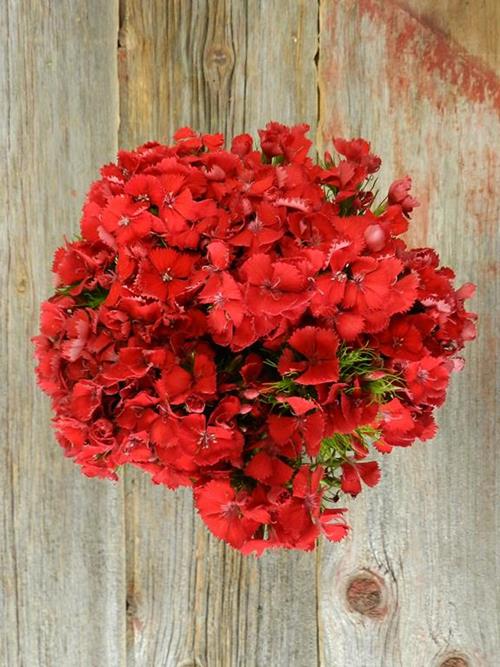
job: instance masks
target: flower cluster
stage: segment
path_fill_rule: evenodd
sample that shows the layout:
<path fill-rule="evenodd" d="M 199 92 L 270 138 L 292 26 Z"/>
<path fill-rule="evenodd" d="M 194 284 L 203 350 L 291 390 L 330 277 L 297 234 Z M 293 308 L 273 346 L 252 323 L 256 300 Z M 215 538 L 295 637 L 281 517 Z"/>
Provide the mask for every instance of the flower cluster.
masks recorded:
<path fill-rule="evenodd" d="M 52 400 L 55 431 L 60 445 L 88 476 L 117 479 L 117 469 L 126 463 L 145 470 L 158 485 L 192 487 L 197 510 L 212 533 L 246 554 L 274 547 L 312 550 L 321 534 L 336 542 L 346 535 L 345 509 L 336 505 L 343 493 L 353 496 L 379 481 L 379 466 L 371 455 L 435 436 L 433 410 L 444 402 L 450 372 L 463 364 L 457 353 L 475 334 L 475 315 L 464 310 L 464 300 L 473 294 L 472 284 L 455 290 L 453 270 L 439 267 L 439 256 L 430 248 L 409 249 L 400 235 L 408 229 L 409 215 L 418 202 L 410 195 L 410 178 L 394 181 L 382 203 L 375 203 L 374 176 L 381 164 L 366 141 L 334 139 L 337 160 L 327 153 L 320 165 L 308 157 L 307 125 L 289 127 L 273 122 L 260 132 L 260 148 L 247 133 L 236 137 L 226 151 L 222 134 L 200 136 L 187 127 L 178 131 L 171 146 L 150 142 L 130 152 L 120 151 L 116 164 L 106 165 L 88 193 L 81 221 L 81 236 L 58 249 L 54 258 L 55 294 L 41 307 L 41 332 L 35 339 L 38 382 Z"/>

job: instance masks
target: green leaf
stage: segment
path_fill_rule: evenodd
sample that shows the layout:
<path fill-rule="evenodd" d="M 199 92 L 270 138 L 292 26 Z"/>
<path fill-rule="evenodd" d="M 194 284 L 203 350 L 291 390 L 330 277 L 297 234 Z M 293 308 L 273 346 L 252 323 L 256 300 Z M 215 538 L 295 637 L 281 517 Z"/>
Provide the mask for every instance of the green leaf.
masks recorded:
<path fill-rule="evenodd" d="M 69 285 L 61 286 L 56 288 L 56 293 L 59 295 L 65 296 L 69 296 L 72 290 L 79 285 L 81 281 L 78 281 L 74 283 Z"/>
<path fill-rule="evenodd" d="M 103 303 L 107 297 L 109 292 L 100 286 L 91 291 L 85 291 L 80 295 L 80 299 L 78 305 L 83 306 L 89 307 L 94 309 L 99 307 Z"/>

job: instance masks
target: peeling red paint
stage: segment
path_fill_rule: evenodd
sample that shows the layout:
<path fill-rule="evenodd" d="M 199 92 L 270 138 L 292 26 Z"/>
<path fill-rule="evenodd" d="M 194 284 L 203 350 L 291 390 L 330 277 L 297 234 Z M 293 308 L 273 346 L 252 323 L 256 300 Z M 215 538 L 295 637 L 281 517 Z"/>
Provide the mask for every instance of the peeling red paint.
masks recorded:
<path fill-rule="evenodd" d="M 413 225 L 408 235 L 411 242 L 417 246 L 423 246 L 428 242 L 429 236 L 429 231 L 431 220 L 431 203 L 430 199 L 431 195 L 433 174 L 429 170 L 427 183 L 420 183 L 418 189 L 418 200 L 420 204 L 414 215 L 418 223 Z"/>
<path fill-rule="evenodd" d="M 342 131 L 343 125 L 340 110 L 335 106 L 328 108 L 328 122 L 318 123 L 317 140 L 318 145 L 324 147 L 328 146 L 331 151 L 331 144 L 333 136 L 339 136 Z M 329 60 L 328 75 L 324 77 L 319 76 L 319 86 L 327 85 L 329 88 L 342 84 L 342 73 L 338 71 L 338 65 L 333 67 Z M 337 27 L 334 20 L 334 13 L 330 11 L 326 13 L 326 21 L 325 32 L 329 37 L 333 44 L 337 43 L 336 32 Z M 320 115 L 324 117 L 323 109 L 320 109 Z M 320 66 L 323 64 L 320 57 Z"/>
<path fill-rule="evenodd" d="M 409 56 L 413 57 L 422 69 L 431 74 L 437 74 L 443 83 L 454 87 L 454 93 L 465 97 L 473 102 L 489 102 L 495 110 L 500 111 L 500 80 L 492 71 L 453 40 L 435 28 L 423 23 L 393 0 L 359 0 L 359 8 L 362 15 L 366 15 L 373 21 L 381 22 L 387 26 L 387 43 L 390 59 L 395 65 L 402 62 Z"/>
<path fill-rule="evenodd" d="M 476 64 L 467 52 L 455 45 L 443 34 L 417 20 L 400 6 L 402 0 L 342 0 L 324 6 L 322 13 L 319 76 L 321 109 L 318 136 L 320 146 L 329 146 L 332 136 L 363 136 L 372 141 L 374 150 L 383 158 L 393 178 L 400 178 L 408 174 L 413 178 L 414 192 L 421 205 L 415 212 L 413 227 L 408 239 L 411 244 L 422 245 L 432 241 L 434 236 L 445 234 L 444 229 L 455 228 L 456 221 L 443 221 L 436 226 L 435 220 L 455 207 L 444 203 L 444 199 L 462 203 L 457 215 L 463 216 L 463 224 L 481 235 L 492 235 L 497 224 L 493 193 L 498 180 L 497 171 L 498 160 L 493 148 L 497 111 L 500 106 L 500 88 L 496 77 L 484 67 Z"/>

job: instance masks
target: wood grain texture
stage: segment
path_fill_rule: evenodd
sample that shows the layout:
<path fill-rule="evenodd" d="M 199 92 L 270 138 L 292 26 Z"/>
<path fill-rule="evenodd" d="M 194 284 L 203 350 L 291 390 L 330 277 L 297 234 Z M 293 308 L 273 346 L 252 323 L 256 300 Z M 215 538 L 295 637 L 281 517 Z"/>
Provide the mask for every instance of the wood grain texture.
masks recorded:
<path fill-rule="evenodd" d="M 421 207 L 415 212 L 411 240 L 415 245 L 429 244 L 440 248 L 442 262 L 456 267 L 458 282 L 473 281 L 478 284 L 478 296 L 472 304 L 480 312 L 480 338 L 468 349 L 466 371 L 454 377 L 447 405 L 439 411 L 440 434 L 433 442 L 394 452 L 384 460 L 382 483 L 351 504 L 352 538 L 338 548 L 324 545 L 320 571 L 320 662 L 328 666 L 417 667 L 446 664 L 447 657 L 462 657 L 463 664 L 494 667 L 500 663 L 495 561 L 498 527 L 495 523 L 495 411 L 496 383 L 492 364 L 496 354 L 495 313 L 498 307 L 497 257 L 498 247 L 498 210 L 494 196 L 500 173 L 495 148 L 499 130 L 498 105 L 498 80 L 459 47 L 394 3 L 371 0 L 322 1 L 320 21 L 320 104 L 319 143 L 325 146 L 332 135 L 368 137 L 384 161 L 381 183 L 382 192 L 392 178 L 411 174 Z M 347 609 L 346 592 L 352 577 L 367 570 L 380 578 L 382 589 L 375 617 Z M 488 11 L 474 16 L 488 35 Z"/>
<path fill-rule="evenodd" d="M 500 15 L 500 4 L 495 0 L 437 0 L 397 0 L 400 7 L 408 12 L 424 24 L 426 28 L 439 33 L 449 41 L 457 43 L 472 56 L 479 59 L 498 74 L 500 70 L 500 41 L 499 37 Z"/>
<path fill-rule="evenodd" d="M 139 474 L 127 473 L 127 544 L 129 607 L 128 665 L 235 667 L 257 665 L 308 667 L 317 664 L 315 556 L 308 554 L 268 554 L 258 561 L 242 557 L 210 536 L 193 511 L 190 491 L 172 493 L 164 488 L 155 488 Z M 317 46 L 317 16 L 315 4 L 297 0 L 245 1 L 143 2 L 128 0 L 122 2 L 120 39 L 121 121 L 120 143 L 129 147 L 147 139 L 166 139 L 177 127 L 189 124 L 201 131 L 223 131 L 230 135 L 247 130 L 253 133 L 271 119 L 292 123 L 307 121 L 314 127 L 317 114 L 315 58 Z"/>
<path fill-rule="evenodd" d="M 80 209 L 89 182 L 97 176 L 97 167 L 115 154 L 118 110 L 116 62 L 117 7 L 113 1 L 63 0 L 57 3 L 4 0 L 0 8 L 1 52 L 0 61 L 1 112 L 0 117 L 1 262 L 1 378 L 0 414 L 3 451 L 0 479 L 2 502 L 0 512 L 0 665 L 7 667 L 121 666 L 124 659 L 124 577 L 122 489 L 106 483 L 84 479 L 73 464 L 64 458 L 50 431 L 49 402 L 35 386 L 30 338 L 37 330 L 39 302 L 50 294 L 52 254 L 63 238 L 77 232 Z"/>
<path fill-rule="evenodd" d="M 0 223 L 0 369 L 5 384 L 0 396 L 0 421 L 5 453 L 0 472 L 0 666 L 14 667 L 408 667 L 496 667 L 500 662 L 496 617 L 499 525 L 495 521 L 495 382 L 498 232 L 494 190 L 500 175 L 495 151 L 499 128 L 500 88 L 492 70 L 498 67 L 498 3 L 494 0 L 62 0 L 53 3 L 30 0 L 4 0 L 0 7 L 0 150 Z M 456 266 L 459 282 L 478 282 L 479 340 L 468 349 L 466 370 L 454 378 L 447 406 L 439 412 L 441 431 L 436 440 L 385 457 L 383 482 L 351 504 L 352 538 L 341 545 L 323 543 L 318 554 L 277 553 L 245 559 L 209 535 L 193 509 L 190 492 L 155 487 L 139 471 L 128 471 L 119 485 L 87 479 L 60 452 L 51 433 L 49 403 L 35 387 L 30 336 L 36 332 L 39 304 L 49 293 L 51 256 L 64 235 L 76 230 L 83 197 L 100 164 L 114 158 L 118 144 L 129 148 L 150 139 L 168 140 L 176 127 L 189 124 L 201 131 L 255 132 L 269 120 L 310 123 L 322 148 L 333 135 L 366 136 L 383 159 L 382 190 L 393 178 L 411 174 L 422 206 L 416 211 L 411 242 L 439 246 L 443 262 Z"/>

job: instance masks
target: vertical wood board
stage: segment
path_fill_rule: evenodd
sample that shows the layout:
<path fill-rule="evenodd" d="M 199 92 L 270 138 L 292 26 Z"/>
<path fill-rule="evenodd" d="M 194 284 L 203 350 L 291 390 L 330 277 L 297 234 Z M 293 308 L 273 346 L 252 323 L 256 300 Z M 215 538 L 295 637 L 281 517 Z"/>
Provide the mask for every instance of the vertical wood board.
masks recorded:
<path fill-rule="evenodd" d="M 128 658 L 131 665 L 242 665 L 291 665 L 305 667 L 317 664 L 315 555 L 278 553 L 265 555 L 260 561 L 243 557 L 211 536 L 193 510 L 190 490 L 171 492 L 164 488 L 156 488 L 141 475 L 130 473 L 127 480 L 127 536 L 130 621 Z M 315 58 L 317 46 L 317 7 L 304 1 L 276 0 L 266 1 L 162 2 L 142 3 L 135 0 L 124 0 L 120 36 L 121 126 L 120 143 L 129 147 L 148 139 L 168 140 L 175 128 L 189 124 L 199 131 L 224 131 L 229 137 L 244 130 L 253 134 L 271 119 L 288 123 L 309 122 L 315 130 L 317 100 Z"/>
<path fill-rule="evenodd" d="M 496 609 L 498 598 L 494 587 L 497 525 L 493 498 L 495 486 L 495 375 L 492 368 L 496 347 L 494 317 L 498 304 L 496 261 L 498 246 L 498 213 L 494 191 L 500 175 L 494 148 L 499 134 L 498 109 L 499 89 L 496 77 L 454 41 L 416 19 L 396 2 L 342 0 L 337 2 L 322 1 L 320 20 L 320 102 L 319 143 L 325 146 L 332 136 L 362 136 L 372 141 L 373 150 L 384 159 L 380 180 L 382 194 L 393 179 L 412 174 L 415 194 L 422 204 L 414 213 L 410 240 L 413 245 L 430 245 L 440 249 L 441 261 L 456 268 L 458 285 L 469 280 L 478 283 L 478 296 L 470 306 L 480 312 L 479 338 L 466 351 L 466 369 L 453 377 L 447 405 L 437 412 L 441 431 L 435 441 L 415 444 L 410 450 L 399 450 L 384 458 L 382 483 L 351 504 L 352 538 L 337 549 L 324 550 L 319 579 L 333 585 L 320 587 L 321 661 L 332 667 L 354 664 L 386 667 L 436 665 L 455 655 L 471 665 L 497 665 L 500 654 Z M 381 578 L 380 615 L 374 618 L 348 610 L 345 593 L 353 576 L 366 570 Z M 487 21 L 487 13 L 477 15 L 470 7 L 475 23 Z"/>
<path fill-rule="evenodd" d="M 1 264 L 1 367 L 3 386 L 0 399 L 4 454 L 0 474 L 2 497 L 0 528 L 0 663 L 6 667 L 124 665 L 124 576 L 122 491 L 109 484 L 83 478 L 75 465 L 64 457 L 50 429 L 49 402 L 35 385 L 30 337 L 37 332 L 39 303 L 50 295 L 52 254 L 65 236 L 76 235 L 83 196 L 99 165 L 112 157 L 116 150 L 118 98 L 116 63 L 117 6 L 114 2 L 65 1 L 54 3 L 4 1 L 0 10 L 1 49 L 0 74 L 2 112 L 0 116 L 2 224 L 0 240 Z"/>
<path fill-rule="evenodd" d="M 5 454 L 0 474 L 0 664 L 8 666 L 255 667 L 496 667 L 500 662 L 498 615 L 498 533 L 495 421 L 498 288 L 498 207 L 495 202 L 500 170 L 495 151 L 498 144 L 500 98 L 498 28 L 499 5 L 493 0 L 317 0 L 132 0 L 43 2 L 6 0 L 0 9 L 0 146 L 4 158 L 0 164 L 0 286 L 0 364 L 5 389 L 0 396 L 0 418 Z M 190 490 L 171 491 L 151 484 L 148 476 L 128 469 L 118 484 L 83 478 L 72 462 L 64 459 L 50 429 L 49 402 L 35 386 L 30 338 L 37 331 L 39 303 L 50 295 L 50 266 L 55 248 L 76 232 L 84 195 L 101 164 L 113 160 L 119 145 L 129 149 L 147 140 L 169 141 L 174 129 L 188 124 L 198 130 L 253 134 L 269 120 L 310 123 L 320 149 L 331 147 L 331 136 L 365 136 L 384 161 L 379 183 L 382 192 L 392 180 L 410 173 L 421 207 L 414 212 L 410 243 L 440 248 L 442 261 L 457 269 L 457 283 L 476 281 L 479 293 L 470 308 L 480 312 L 479 337 L 466 352 L 466 369 L 453 377 L 447 405 L 438 412 L 439 437 L 383 458 L 383 480 L 349 505 L 353 536 L 340 545 L 323 542 L 318 554 L 274 553 L 245 558 L 211 536 L 194 511 Z"/>

